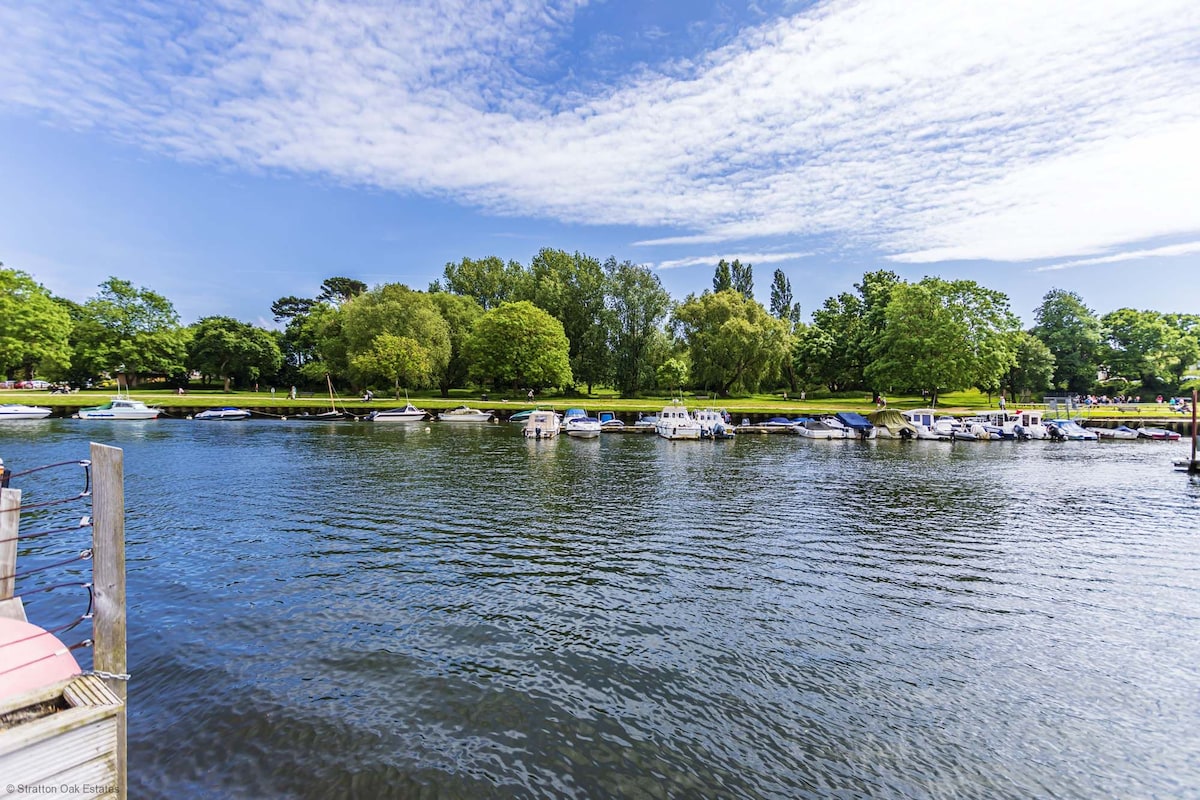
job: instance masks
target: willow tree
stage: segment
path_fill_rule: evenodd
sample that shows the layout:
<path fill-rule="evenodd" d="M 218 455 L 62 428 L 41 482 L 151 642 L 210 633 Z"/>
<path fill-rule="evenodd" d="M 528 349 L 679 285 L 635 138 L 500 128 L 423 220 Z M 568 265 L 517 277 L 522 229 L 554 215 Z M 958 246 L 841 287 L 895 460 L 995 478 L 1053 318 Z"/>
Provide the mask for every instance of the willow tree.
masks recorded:
<path fill-rule="evenodd" d="M 690 294 L 674 313 L 675 323 L 688 347 L 691 364 L 692 385 L 712 388 L 724 398 L 735 392 L 755 392 L 764 379 L 776 377 L 780 363 L 792 348 L 788 323 L 771 316 L 761 304 L 746 297 L 736 290 L 731 289 L 718 292 L 706 292 L 698 297 Z"/>
<path fill-rule="evenodd" d="M 332 362 L 344 357 L 344 367 L 353 380 L 361 385 L 384 376 L 391 384 L 399 375 L 410 386 L 433 385 L 446 368 L 451 358 L 450 326 L 428 293 L 413 290 L 402 284 L 385 284 L 345 302 L 338 310 L 338 335 L 344 344 L 344 354 L 331 353 Z M 372 366 L 381 363 L 376 356 L 387 343 L 402 342 L 406 352 L 413 343 L 419 350 L 408 363 L 425 365 L 422 369 L 405 368 L 400 374 L 389 367 L 381 371 Z M 385 333 L 397 338 L 379 340 Z"/>

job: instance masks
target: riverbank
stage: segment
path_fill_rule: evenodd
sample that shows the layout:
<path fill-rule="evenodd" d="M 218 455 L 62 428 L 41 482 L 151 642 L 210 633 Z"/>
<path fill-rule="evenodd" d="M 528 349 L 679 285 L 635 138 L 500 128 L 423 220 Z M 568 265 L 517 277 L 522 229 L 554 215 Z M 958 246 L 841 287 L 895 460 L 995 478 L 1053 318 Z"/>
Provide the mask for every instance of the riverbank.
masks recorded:
<path fill-rule="evenodd" d="M 291 416 L 329 411 L 329 397 L 307 392 L 291 401 L 284 392 L 252 392 L 190 391 L 182 395 L 164 390 L 132 391 L 131 395 L 163 410 L 170 417 L 187 417 L 213 407 L 236 406 L 267 416 Z M 411 402 L 433 414 L 463 405 L 493 411 L 500 420 L 533 406 L 560 411 L 572 407 L 584 407 L 590 411 L 611 410 L 627 421 L 635 420 L 639 414 L 657 414 L 669 400 L 666 396 L 628 399 L 607 395 L 584 397 L 542 397 L 530 402 L 525 398 L 490 398 L 465 390 L 453 390 L 450 397 L 413 396 Z M 852 397 L 820 397 L 804 401 L 772 395 L 722 399 L 696 395 L 684 397 L 684 403 L 691 408 L 718 407 L 727 410 L 736 421 L 744 417 L 757 421 L 776 416 L 817 416 L 849 410 L 865 414 L 877 409 L 868 397 L 858 393 Z M 1166 404 L 1146 403 L 1109 405 L 1073 411 L 1070 416 L 1105 426 L 1125 425 L 1188 425 L 1191 416 L 1170 411 Z M 56 394 L 35 390 L 0 390 L 0 403 L 18 403 L 52 408 L 55 416 L 70 416 L 83 407 L 105 404 L 112 396 L 112 390 L 93 390 Z M 981 396 L 964 393 L 946 396 L 949 401 L 939 406 L 939 412 L 951 416 L 967 416 L 998 408 Z M 403 400 L 378 396 L 368 402 L 358 398 L 336 398 L 336 407 L 357 416 L 365 416 L 372 411 L 403 405 Z M 928 401 L 920 397 L 897 396 L 888 401 L 888 407 L 902 410 L 928 406 Z M 1026 403 L 1021 408 L 1045 409 L 1044 404 Z"/>

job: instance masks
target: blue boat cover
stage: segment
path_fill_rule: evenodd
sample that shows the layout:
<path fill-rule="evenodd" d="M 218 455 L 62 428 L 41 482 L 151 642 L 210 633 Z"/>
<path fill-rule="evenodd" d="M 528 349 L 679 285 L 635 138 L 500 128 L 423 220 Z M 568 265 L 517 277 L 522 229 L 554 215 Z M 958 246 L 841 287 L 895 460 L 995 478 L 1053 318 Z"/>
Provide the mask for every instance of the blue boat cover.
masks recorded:
<path fill-rule="evenodd" d="M 838 420 L 848 427 L 858 430 L 869 430 L 873 428 L 873 424 L 863 416 L 855 412 L 840 412 L 835 415 Z"/>

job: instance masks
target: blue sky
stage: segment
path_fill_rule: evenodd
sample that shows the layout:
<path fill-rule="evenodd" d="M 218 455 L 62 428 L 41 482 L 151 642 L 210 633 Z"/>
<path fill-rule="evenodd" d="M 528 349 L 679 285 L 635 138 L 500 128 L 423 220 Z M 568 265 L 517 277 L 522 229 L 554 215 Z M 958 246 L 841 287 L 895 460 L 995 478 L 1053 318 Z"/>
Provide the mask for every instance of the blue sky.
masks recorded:
<path fill-rule="evenodd" d="M 158 3 L 0 0 L 0 181 L 0 262 L 29 272 L 57 294 L 83 301 L 111 274 L 157 290 L 173 301 L 186 322 L 213 313 L 268 324 L 270 303 L 283 295 L 311 296 L 333 274 L 425 288 L 449 261 L 495 255 L 525 263 L 543 246 L 650 265 L 677 299 L 709 286 L 717 258 L 751 261 L 763 303 L 775 268 L 786 273 L 806 314 L 874 269 L 974 280 L 1007 293 L 1025 323 L 1050 288 L 1074 289 L 1099 313 L 1122 307 L 1200 313 L 1200 4 L 1190 0 L 1123 2 L 785 2 L 518 0 Z"/>

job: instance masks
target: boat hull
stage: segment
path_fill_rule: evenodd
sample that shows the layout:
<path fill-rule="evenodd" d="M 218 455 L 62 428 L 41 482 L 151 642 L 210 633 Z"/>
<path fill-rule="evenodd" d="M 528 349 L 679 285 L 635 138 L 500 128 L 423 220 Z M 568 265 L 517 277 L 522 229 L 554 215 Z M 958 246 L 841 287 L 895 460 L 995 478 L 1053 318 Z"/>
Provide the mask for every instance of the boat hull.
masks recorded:
<path fill-rule="evenodd" d="M 252 415 L 249 411 L 241 409 L 211 409 L 194 415 L 193 419 L 199 421 L 234 421 L 247 419 Z"/>
<path fill-rule="evenodd" d="M 488 422 L 491 418 L 491 414 L 481 412 L 473 414 L 438 414 L 438 420 L 442 422 L 463 423 L 479 423 Z"/>
<path fill-rule="evenodd" d="M 42 407 L 31 406 L 16 404 L 0 405 L 0 421 L 7 420 L 35 420 L 47 418 L 52 413 L 51 409 Z"/>
<path fill-rule="evenodd" d="M 104 410 L 82 409 L 76 414 L 77 418 L 88 420 L 120 420 L 139 421 L 156 419 L 159 413 L 158 409 L 150 409 L 143 411 L 124 410 L 116 412 Z"/>

